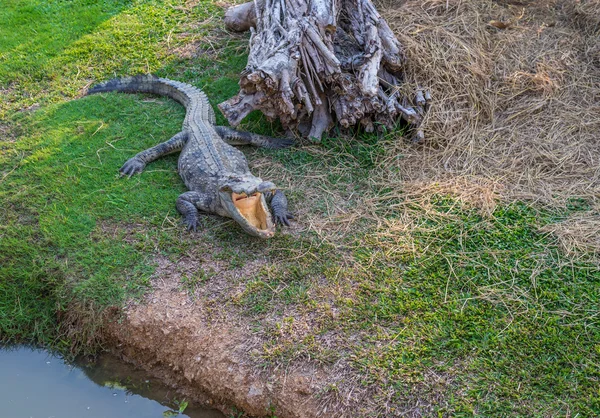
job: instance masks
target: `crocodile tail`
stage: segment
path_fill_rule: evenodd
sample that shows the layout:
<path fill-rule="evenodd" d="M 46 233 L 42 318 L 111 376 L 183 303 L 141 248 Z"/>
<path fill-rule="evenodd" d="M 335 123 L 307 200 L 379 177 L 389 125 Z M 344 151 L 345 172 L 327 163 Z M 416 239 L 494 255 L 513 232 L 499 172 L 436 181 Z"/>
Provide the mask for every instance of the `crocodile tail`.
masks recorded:
<path fill-rule="evenodd" d="M 86 94 L 91 94 L 116 91 L 118 92 L 137 93 L 153 93 L 156 88 L 154 85 L 159 79 L 158 77 L 151 75 L 140 75 L 136 76 L 119 78 L 112 79 L 98 84 L 89 89 Z"/>
<path fill-rule="evenodd" d="M 126 77 L 114 79 L 98 84 L 87 91 L 87 95 L 105 92 L 145 93 L 155 94 L 172 98 L 183 105 L 187 108 L 191 101 L 199 96 L 203 99 L 206 97 L 203 92 L 191 85 L 167 79 L 157 77 L 153 75 L 137 75 L 139 76 Z"/>

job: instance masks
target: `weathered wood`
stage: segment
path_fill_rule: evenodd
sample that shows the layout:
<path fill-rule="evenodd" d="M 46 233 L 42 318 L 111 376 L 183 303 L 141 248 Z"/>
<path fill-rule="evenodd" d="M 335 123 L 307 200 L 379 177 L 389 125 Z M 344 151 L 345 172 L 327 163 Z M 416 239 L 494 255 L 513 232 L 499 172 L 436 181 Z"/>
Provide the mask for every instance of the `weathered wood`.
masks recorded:
<path fill-rule="evenodd" d="M 225 25 L 231 30 L 238 32 L 245 32 L 256 25 L 256 12 L 255 14 L 256 7 L 255 2 L 250 2 L 231 7 L 225 12 Z M 259 8 L 263 6 L 263 0 L 257 3 Z"/>
<path fill-rule="evenodd" d="M 336 121 L 345 128 L 359 123 L 368 131 L 373 131 L 375 126 L 392 128 L 401 117 L 414 127 L 418 127 L 424 114 L 427 95 L 421 91 L 412 99 L 400 96 L 399 86 L 402 82 L 405 57 L 402 47 L 387 24 L 369 0 L 257 0 L 228 9 L 224 22 L 228 28 L 235 31 L 251 30 L 249 63 L 241 76 L 239 94 L 218 106 L 234 127 L 252 110 L 258 109 L 270 118 L 278 118 L 285 128 L 299 128 L 304 135 L 317 141 Z"/>

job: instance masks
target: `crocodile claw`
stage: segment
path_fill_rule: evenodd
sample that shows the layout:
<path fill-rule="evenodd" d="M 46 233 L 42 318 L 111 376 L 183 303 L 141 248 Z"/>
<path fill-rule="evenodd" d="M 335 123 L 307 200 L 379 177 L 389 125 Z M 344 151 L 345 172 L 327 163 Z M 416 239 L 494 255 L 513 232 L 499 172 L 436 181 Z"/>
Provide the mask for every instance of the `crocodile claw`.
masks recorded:
<path fill-rule="evenodd" d="M 133 157 L 126 162 L 120 169 L 120 175 L 123 176 L 127 175 L 129 178 L 135 174 L 141 173 L 145 167 L 146 163 L 137 157 Z"/>
<path fill-rule="evenodd" d="M 183 222 L 189 231 L 197 232 L 197 228 L 198 222 L 197 218 L 193 217 L 186 217 L 186 218 Z"/>
<path fill-rule="evenodd" d="M 274 214 L 275 220 L 276 223 L 280 225 L 290 226 L 289 220 L 295 219 L 293 215 L 290 213 L 285 212 L 287 213 L 281 214 Z"/>

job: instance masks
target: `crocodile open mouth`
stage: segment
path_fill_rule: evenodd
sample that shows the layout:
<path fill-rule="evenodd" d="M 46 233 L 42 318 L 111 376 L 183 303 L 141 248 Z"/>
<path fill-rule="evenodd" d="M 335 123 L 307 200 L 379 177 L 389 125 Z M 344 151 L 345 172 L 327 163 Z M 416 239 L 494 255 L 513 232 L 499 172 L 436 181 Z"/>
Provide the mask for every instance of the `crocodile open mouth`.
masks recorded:
<path fill-rule="evenodd" d="M 239 212 L 251 225 L 260 230 L 264 230 L 268 229 L 267 218 L 268 215 L 265 211 L 261 201 L 261 193 L 258 192 L 251 195 L 233 193 L 231 194 L 234 205 Z"/>

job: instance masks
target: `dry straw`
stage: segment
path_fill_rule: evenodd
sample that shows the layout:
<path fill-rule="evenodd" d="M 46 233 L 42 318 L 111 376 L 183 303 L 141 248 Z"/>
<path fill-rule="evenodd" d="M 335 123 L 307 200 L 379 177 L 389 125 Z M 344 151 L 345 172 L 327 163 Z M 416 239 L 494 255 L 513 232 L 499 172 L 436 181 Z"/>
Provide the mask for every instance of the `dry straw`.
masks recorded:
<path fill-rule="evenodd" d="M 424 125 L 427 142 L 417 149 L 398 142 L 382 169 L 389 164 L 394 152 L 407 156 L 399 161 L 397 174 L 384 178 L 398 190 L 423 190 L 422 198 L 438 186 L 490 213 L 497 197 L 507 200 L 523 199 L 561 207 L 567 199 L 580 198 L 596 203 L 600 196 L 600 0 L 487 1 L 483 0 L 430 0 L 380 4 L 380 9 L 406 47 L 409 60 L 407 88 L 414 88 L 417 84 L 431 89 L 435 100 Z M 552 231 L 571 249 L 600 252 L 600 243 L 590 237 L 599 234 L 593 211 L 570 220 Z"/>
<path fill-rule="evenodd" d="M 405 46 L 409 57 L 408 89 L 420 84 L 432 90 L 435 101 L 424 126 L 427 140 L 422 149 L 410 151 L 402 162 L 400 181 L 441 181 L 468 176 L 503 185 L 502 197 L 512 199 L 532 199 L 554 204 L 575 196 L 596 199 L 600 196 L 600 60 L 600 1 L 534 1 L 512 2 L 476 0 L 406 1 L 401 7 L 383 3 L 380 8 Z M 506 23 L 506 29 L 499 29 L 489 22 Z"/>

